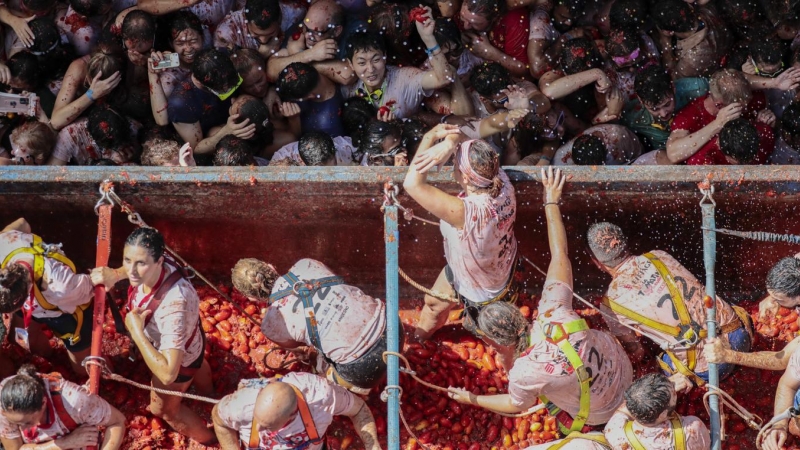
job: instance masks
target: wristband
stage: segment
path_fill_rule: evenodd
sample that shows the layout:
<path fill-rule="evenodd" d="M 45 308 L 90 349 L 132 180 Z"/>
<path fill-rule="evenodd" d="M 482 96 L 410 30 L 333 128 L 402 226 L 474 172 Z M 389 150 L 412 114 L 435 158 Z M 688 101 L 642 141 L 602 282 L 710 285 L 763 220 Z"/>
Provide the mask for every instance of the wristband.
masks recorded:
<path fill-rule="evenodd" d="M 440 47 L 438 44 L 431 48 L 427 48 L 425 51 L 428 56 L 433 56 L 433 53 L 440 49 Z"/>
<path fill-rule="evenodd" d="M 94 92 L 93 91 L 92 89 L 88 89 L 85 93 L 85 94 L 89 99 L 90 101 L 94 102 L 95 100 L 93 97 Z"/>
<path fill-rule="evenodd" d="M 559 203 L 555 202 L 546 202 L 545 204 L 544 202 L 544 207 L 549 206 L 547 205 L 552 205 L 559 206 Z"/>
<path fill-rule="evenodd" d="M 444 124 L 447 123 L 447 119 L 450 117 L 454 116 L 456 114 L 451 113 L 444 116 L 440 119 L 440 124 Z"/>

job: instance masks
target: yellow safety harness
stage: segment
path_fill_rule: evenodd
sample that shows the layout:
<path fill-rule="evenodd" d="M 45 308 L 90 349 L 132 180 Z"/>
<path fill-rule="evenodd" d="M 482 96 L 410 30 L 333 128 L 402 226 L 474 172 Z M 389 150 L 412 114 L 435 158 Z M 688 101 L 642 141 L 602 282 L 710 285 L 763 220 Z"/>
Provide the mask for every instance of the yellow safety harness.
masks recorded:
<path fill-rule="evenodd" d="M 686 439 L 680 418 L 676 415 L 673 415 L 670 419 L 673 438 L 673 448 L 676 450 L 686 450 Z M 637 437 L 633 429 L 633 421 L 627 421 L 624 427 L 625 434 L 627 439 L 633 448 L 635 450 L 646 450 L 646 448 Z"/>
<path fill-rule="evenodd" d="M 547 450 L 559 450 L 561 449 L 572 441 L 576 439 L 581 439 L 593 441 L 600 444 L 606 448 L 610 449 L 612 448 L 606 439 L 604 435 L 600 434 L 586 434 L 578 432 L 572 432 L 565 438 L 560 442 L 547 448 Z"/>
<path fill-rule="evenodd" d="M 589 330 L 589 326 L 583 318 L 566 323 L 550 322 L 541 321 L 541 328 L 544 339 L 557 346 L 567 359 L 574 371 L 580 384 L 580 405 L 578 414 L 574 417 L 570 427 L 566 428 L 559 422 L 562 434 L 568 434 L 581 431 L 589 417 L 590 407 L 590 385 L 591 379 L 582 360 L 567 338 L 572 334 Z M 560 410 L 542 394 L 539 399 L 545 404 L 550 404 L 549 410 L 552 415 L 557 414 Z"/>
<path fill-rule="evenodd" d="M 32 277 L 34 281 L 33 284 L 33 295 L 38 304 L 44 309 L 50 311 L 58 310 L 65 314 L 67 314 L 55 305 L 49 303 L 41 292 L 38 283 L 43 278 L 45 258 L 50 258 L 67 265 L 75 274 L 76 270 L 73 262 L 64 255 L 50 249 L 45 248 L 42 242 L 42 238 L 33 234 L 33 241 L 29 247 L 24 247 L 18 248 L 9 253 L 0 265 L 0 269 L 6 268 L 13 258 L 20 254 L 28 254 L 33 255 Z M 81 337 L 80 334 L 84 319 L 84 311 L 90 306 L 91 302 L 78 306 L 72 315 L 75 319 L 77 324 L 75 332 L 57 336 L 62 339 L 69 339 L 72 344 L 79 342 Z"/>
<path fill-rule="evenodd" d="M 695 348 L 699 340 L 707 337 L 707 331 L 694 321 L 690 315 L 684 299 L 672 275 L 662 261 L 652 253 L 645 253 L 644 256 L 652 263 L 667 286 L 674 308 L 678 315 L 680 325 L 670 325 L 659 322 L 623 306 L 608 297 L 604 297 L 604 304 L 616 313 L 653 330 L 661 332 L 682 341 L 689 347 L 686 351 L 687 364 L 683 363 L 671 350 L 665 348 L 665 353 L 669 356 L 677 371 L 693 380 L 699 387 L 706 383 L 694 373 L 697 360 L 697 352 Z M 722 334 L 726 334 L 737 329 L 742 325 L 739 321 L 735 321 L 720 330 Z M 673 369 L 665 362 L 659 358 L 658 362 L 663 369 L 670 373 L 674 373 Z"/>

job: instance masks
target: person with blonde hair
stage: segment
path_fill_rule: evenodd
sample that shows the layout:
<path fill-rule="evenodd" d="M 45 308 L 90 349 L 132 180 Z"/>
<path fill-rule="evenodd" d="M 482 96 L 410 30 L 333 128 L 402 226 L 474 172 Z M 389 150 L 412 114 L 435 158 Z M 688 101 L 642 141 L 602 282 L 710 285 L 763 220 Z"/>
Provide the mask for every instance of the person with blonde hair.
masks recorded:
<path fill-rule="evenodd" d="M 121 83 L 125 62 L 119 55 L 111 53 L 99 48 L 93 53 L 74 60 L 70 65 L 65 75 L 53 109 L 50 125 L 57 131 L 63 128 L 76 120 L 99 99 L 107 96 Z"/>
<path fill-rule="evenodd" d="M 33 119 L 29 119 L 18 126 L 11 132 L 10 138 L 12 162 L 22 165 L 44 165 L 50 157 L 53 151 L 56 140 L 56 135 L 50 127 L 43 123 Z"/>

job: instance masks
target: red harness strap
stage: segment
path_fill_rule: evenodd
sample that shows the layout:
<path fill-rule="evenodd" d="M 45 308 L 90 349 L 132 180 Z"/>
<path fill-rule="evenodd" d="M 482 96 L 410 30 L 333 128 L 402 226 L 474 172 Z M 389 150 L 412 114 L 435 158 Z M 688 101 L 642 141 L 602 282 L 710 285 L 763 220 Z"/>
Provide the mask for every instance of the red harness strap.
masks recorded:
<path fill-rule="evenodd" d="M 145 319 L 144 324 L 145 328 L 149 324 L 153 317 L 157 308 L 159 307 L 165 296 L 169 291 L 180 279 L 184 278 L 184 271 L 179 267 L 164 279 L 167 269 L 163 267 L 158 281 L 149 294 L 147 294 L 137 306 L 134 306 L 135 299 L 139 288 L 129 287 L 127 307 L 129 311 L 136 307 L 146 303 L 150 300 L 144 310 L 152 312 Z M 199 326 L 199 322 L 186 344 L 187 350 L 197 336 Z"/>
<path fill-rule="evenodd" d="M 67 429 L 69 434 L 80 426 L 70 415 L 66 410 L 62 399 L 60 385 L 62 378 L 59 373 L 53 373 L 49 374 L 41 374 L 42 378 L 47 381 L 48 386 L 49 396 L 44 399 L 47 404 L 48 421 L 40 427 L 46 429 L 52 427 L 55 423 L 57 418 Z M 38 434 L 39 426 L 35 426 L 22 431 L 28 441 L 35 442 Z"/>

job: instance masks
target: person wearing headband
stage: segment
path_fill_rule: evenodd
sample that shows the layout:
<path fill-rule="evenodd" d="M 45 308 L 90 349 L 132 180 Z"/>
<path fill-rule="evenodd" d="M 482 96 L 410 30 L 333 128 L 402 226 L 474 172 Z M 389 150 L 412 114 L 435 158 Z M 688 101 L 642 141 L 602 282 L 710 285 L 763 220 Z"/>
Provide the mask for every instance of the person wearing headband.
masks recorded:
<path fill-rule="evenodd" d="M 222 50 L 211 49 L 203 51 L 196 55 L 191 67 L 191 83 L 181 83 L 175 87 L 167 102 L 167 117 L 183 140 L 189 143 L 195 154 L 205 154 L 213 152 L 219 140 L 230 134 L 243 139 L 250 139 L 256 134 L 256 126 L 247 119 L 239 121 L 240 114 L 228 115 L 232 97 L 243 82 L 226 52 Z"/>
<path fill-rule="evenodd" d="M 586 322 L 573 309 L 573 272 L 568 253 L 567 236 L 559 206 L 566 175 L 552 166 L 540 172 L 544 191 L 543 200 L 551 259 L 538 308 L 538 316 L 530 327 L 519 310 L 513 307 L 500 310 L 511 305 L 492 304 L 485 309 L 485 313 L 505 317 L 493 328 L 486 328 L 523 353 L 514 362 L 508 373 L 508 393 L 495 395 L 475 395 L 463 389 L 449 387 L 449 396 L 461 403 L 478 406 L 496 412 L 510 414 L 525 411 L 542 399 L 551 415 L 555 416 L 560 436 L 576 438 L 577 434 L 569 435 L 573 432 L 585 433 L 600 431 L 624 400 L 624 392 L 632 384 L 633 372 L 631 363 L 622 346 L 610 333 L 589 328 Z M 592 448 L 577 444 L 574 448 Z"/>
<path fill-rule="evenodd" d="M 518 295 L 518 288 L 514 280 L 517 257 L 517 243 L 513 229 L 516 216 L 516 202 L 514 189 L 504 171 L 500 168 L 498 155 L 485 140 L 468 140 L 459 144 L 459 129 L 455 126 L 443 124 L 435 127 L 423 137 L 405 179 L 404 186 L 407 193 L 424 208 L 439 219 L 447 264 L 438 277 L 432 289 L 458 300 L 453 302 L 426 295 L 423 309 L 417 325 L 416 338 L 424 341 L 446 323 L 449 311 L 461 304 L 464 308 L 464 327 L 499 351 L 501 363 L 507 370 L 511 365 L 515 348 L 496 341 L 491 331 L 482 330 L 479 323 L 482 312 L 487 306 L 499 302 L 515 303 Z M 427 183 L 427 172 L 436 165 L 441 165 L 450 160 L 454 156 L 453 176 L 462 191 L 455 197 Z"/>

